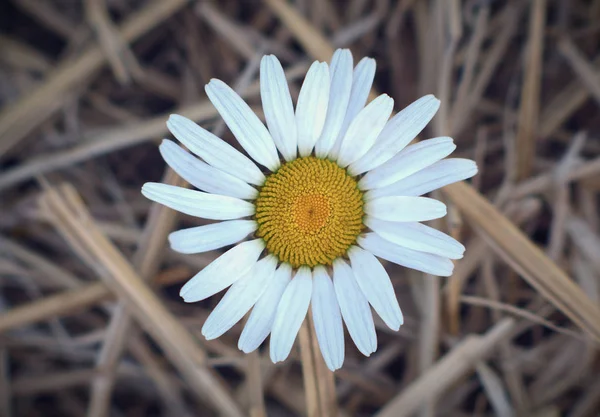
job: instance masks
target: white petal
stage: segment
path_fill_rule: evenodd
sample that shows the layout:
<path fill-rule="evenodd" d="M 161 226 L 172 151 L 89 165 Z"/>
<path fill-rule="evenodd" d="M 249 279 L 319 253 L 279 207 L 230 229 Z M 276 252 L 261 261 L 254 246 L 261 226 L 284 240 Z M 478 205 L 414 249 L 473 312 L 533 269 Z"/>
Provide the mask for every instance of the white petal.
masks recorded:
<path fill-rule="evenodd" d="M 255 305 L 243 330 L 238 343 L 238 348 L 245 353 L 251 352 L 258 348 L 267 337 L 271 331 L 278 305 L 285 290 L 290 281 L 292 272 L 290 264 L 281 264 L 275 274 L 272 282 L 262 295 Z"/>
<path fill-rule="evenodd" d="M 384 127 L 393 109 L 394 100 L 384 93 L 370 103 L 362 110 L 358 114 L 351 123 L 341 144 L 337 162 L 341 167 L 345 167 L 354 162 L 364 155 L 373 145 L 378 136 Z"/>
<path fill-rule="evenodd" d="M 388 122 L 378 138 L 374 146 L 361 158 L 348 167 L 350 175 L 357 175 L 366 172 L 379 166 L 386 162 L 398 153 L 420 133 L 433 117 L 439 108 L 441 102 L 432 95 L 426 95 L 411 104 L 397 114 Z"/>
<path fill-rule="evenodd" d="M 156 183 L 145 183 L 142 188 L 142 194 L 150 200 L 157 202 L 177 211 L 193 216 L 209 219 L 218 220 L 229 220 L 249 216 L 255 213 L 255 209 L 254 205 L 246 201 L 232 197 L 201 192 L 187 189 L 166 184 Z"/>
<path fill-rule="evenodd" d="M 172 249 L 178 252 L 187 254 L 200 253 L 213 250 L 239 242 L 249 234 L 255 231 L 257 227 L 256 221 L 251 220 L 232 220 L 179 230 L 171 233 L 168 238 Z"/>
<path fill-rule="evenodd" d="M 446 206 L 442 203 L 431 198 L 421 197 L 389 196 L 366 201 L 364 207 L 365 213 L 368 215 L 378 219 L 396 222 L 415 222 L 431 220 L 440 218 L 446 215 Z"/>
<path fill-rule="evenodd" d="M 365 195 L 366 200 L 380 197 L 397 195 L 414 196 L 419 196 L 461 180 L 467 179 L 477 174 L 477 167 L 474 161 L 465 159 L 454 158 L 442 160 L 395 183 L 385 187 L 369 191 Z"/>
<path fill-rule="evenodd" d="M 361 290 L 382 320 L 393 330 L 397 331 L 403 323 L 403 316 L 401 311 L 390 279 L 385 269 L 377 259 L 370 253 L 356 246 L 352 246 L 348 251 L 348 255 L 351 261 L 352 269 L 355 279 Z"/>
<path fill-rule="evenodd" d="M 278 306 L 271 334 L 270 347 L 270 356 L 273 363 L 285 360 L 288 356 L 290 352 L 297 334 L 300 328 L 308 310 L 312 291 L 312 279 L 309 267 L 301 267 L 285 289 Z"/>
<path fill-rule="evenodd" d="M 237 93 L 221 80 L 213 79 L 205 86 L 205 90 L 209 98 L 240 144 L 253 159 L 264 166 L 273 171 L 280 167 L 280 163 L 275 145 L 267 129 L 252 110 Z"/>
<path fill-rule="evenodd" d="M 357 239 L 358 244 L 363 248 L 380 257 L 389 261 L 405 267 L 421 271 L 429 274 L 441 276 L 448 276 L 452 275 L 453 269 L 453 262 L 447 258 L 432 254 L 413 250 L 397 245 L 386 240 L 374 233 L 367 233 Z"/>
<path fill-rule="evenodd" d="M 211 193 L 231 196 L 243 199 L 255 199 L 258 195 L 258 191 L 253 187 L 244 181 L 209 165 L 195 157 L 170 140 L 164 139 L 159 148 L 161 154 L 166 163 L 181 177 L 195 187 L 201 190 Z"/>
<path fill-rule="evenodd" d="M 301 156 L 308 156 L 312 150 L 323 129 L 327 113 L 330 85 L 329 69 L 327 64 L 316 61 L 310 66 L 300 91 L 296 108 L 296 120 L 298 132 L 298 148 Z"/>
<path fill-rule="evenodd" d="M 453 142 L 452 138 L 446 137 L 436 138 L 422 141 L 416 144 L 409 146 L 387 162 L 367 173 L 359 182 L 359 189 L 366 190 L 383 187 L 394 183 L 437 162 L 450 154 L 455 150 L 456 146 Z"/>
<path fill-rule="evenodd" d="M 326 120 L 321 135 L 318 140 L 315 147 L 315 153 L 317 157 L 325 158 L 330 150 L 334 145 L 343 123 L 346 113 L 350 97 L 352 87 L 353 67 L 353 60 L 351 52 L 347 49 L 337 49 L 333 55 L 330 67 L 331 84 L 330 89 Z"/>
<path fill-rule="evenodd" d="M 351 93 L 344 120 L 336 141 L 334 145 L 329 152 L 328 156 L 333 159 L 337 159 L 342 142 L 348 128 L 355 117 L 364 107 L 370 92 L 375 74 L 376 67 L 376 63 L 374 59 L 365 57 L 358 64 L 355 68 L 353 73 Z"/>
<path fill-rule="evenodd" d="M 288 85 L 284 71 L 278 59 L 273 55 L 267 55 L 262 58 L 260 68 L 260 89 L 263 108 L 267 125 L 277 148 L 284 157 L 286 161 L 290 161 L 296 158 L 297 152 L 297 130 L 293 105 Z"/>
<path fill-rule="evenodd" d="M 211 133 L 199 126 L 191 120 L 179 115 L 171 115 L 167 122 L 167 126 L 174 136 L 192 152 L 201 158 L 210 165 L 237 178 L 252 184 L 259 185 L 263 185 L 265 177 L 254 162 L 227 143 Z"/>
<path fill-rule="evenodd" d="M 334 261 L 333 265 L 334 271 L 333 275 L 334 287 L 341 312 L 345 323 L 349 333 L 360 352 L 367 356 L 374 352 L 377 348 L 377 340 L 373 318 L 368 301 L 358 285 L 354 276 L 352 269 L 341 259 L 339 258 Z"/>
<path fill-rule="evenodd" d="M 196 302 L 207 298 L 223 290 L 249 271 L 255 264 L 262 251 L 264 250 L 265 245 L 263 239 L 258 239 L 250 241 L 244 242 L 231 249 L 216 259 L 199 272 L 184 285 L 180 291 L 180 296 L 187 302 Z"/>
<path fill-rule="evenodd" d="M 253 268 L 241 278 L 235 282 L 222 298 L 219 303 L 211 313 L 202 327 L 202 333 L 208 341 L 219 337 L 236 324 L 249 311 L 266 289 L 272 280 L 277 263 L 276 256 L 270 255 L 255 264 Z"/>
<path fill-rule="evenodd" d="M 315 331 L 322 355 L 326 364 L 331 371 L 335 371 L 342 366 L 344 359 L 344 337 L 342 319 L 333 284 L 326 271 L 323 266 L 316 266 L 313 272 L 312 309 Z"/>
<path fill-rule="evenodd" d="M 431 227 L 419 223 L 409 222 L 399 223 L 380 220 L 366 216 L 365 225 L 375 232 L 383 238 L 391 242 L 404 247 L 419 251 L 431 253 L 452 259 L 458 259 L 462 258 L 465 250 L 464 246 L 453 238 Z"/>

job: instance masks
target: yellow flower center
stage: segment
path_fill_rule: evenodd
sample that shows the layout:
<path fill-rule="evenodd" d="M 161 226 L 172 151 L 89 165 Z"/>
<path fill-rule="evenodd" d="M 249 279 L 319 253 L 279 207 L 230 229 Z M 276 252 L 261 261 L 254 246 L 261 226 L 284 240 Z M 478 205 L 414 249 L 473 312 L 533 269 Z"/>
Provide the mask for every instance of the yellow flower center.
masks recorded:
<path fill-rule="evenodd" d="M 320 159 L 311 156 L 297 159 L 285 164 L 276 172 L 267 177 L 256 201 L 256 219 L 258 223 L 257 235 L 264 239 L 268 251 L 278 257 L 280 261 L 288 263 L 296 268 L 302 266 L 331 265 L 335 259 L 345 254 L 363 228 L 363 205 L 362 192 L 358 189 L 357 182 L 335 163 L 328 160 Z"/>

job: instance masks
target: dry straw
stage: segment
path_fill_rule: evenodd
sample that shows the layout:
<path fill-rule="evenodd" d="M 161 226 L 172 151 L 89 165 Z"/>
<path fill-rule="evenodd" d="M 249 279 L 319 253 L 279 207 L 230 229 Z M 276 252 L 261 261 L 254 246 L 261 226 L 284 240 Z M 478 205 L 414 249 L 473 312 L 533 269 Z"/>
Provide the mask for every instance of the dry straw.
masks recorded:
<path fill-rule="evenodd" d="M 62 415 L 102 416 L 160 411 L 164 415 L 288 416 L 402 415 L 550 415 L 591 416 L 600 405 L 597 348 L 600 337 L 600 223 L 598 202 L 600 154 L 594 117 L 600 98 L 600 57 L 596 56 L 598 2 L 507 1 L 496 4 L 456 0 L 377 2 L 287 1 L 196 3 L 183 0 L 148 1 L 135 10 L 125 1 L 86 0 L 78 11 L 56 1 L 14 0 L 15 15 L 33 19 L 32 34 L 50 33 L 67 45 L 59 53 L 25 41 L 17 30 L 0 35 L 0 77 L 10 73 L 9 83 L 0 83 L 0 97 L 6 105 L 0 108 L 0 185 L 2 211 L 0 238 L 0 415 L 45 415 L 34 407 L 47 397 Z M 212 76 L 235 81 L 235 89 L 261 114 L 256 68 L 262 53 L 275 53 L 284 63 L 294 96 L 311 59 L 328 61 L 337 46 L 350 46 L 356 56 L 375 55 L 378 61 L 377 83 L 396 99 L 397 109 L 424 93 L 434 92 L 443 103 L 430 133 L 455 137 L 461 156 L 477 159 L 481 174 L 471 182 L 446 186 L 439 195 L 449 206 L 449 216 L 438 225 L 465 243 L 468 250 L 448 281 L 389 267 L 407 322 L 396 334 L 377 321 L 379 349 L 365 360 L 347 346 L 345 367 L 333 375 L 322 360 L 309 316 L 302 328 L 295 349 L 286 363 L 273 365 L 262 351 L 243 356 L 235 347 L 239 326 L 217 341 L 205 341 L 199 331 L 212 302 L 186 305 L 172 292 L 217 254 L 180 257 L 166 249 L 166 237 L 178 220 L 194 226 L 201 223 L 141 199 L 138 185 L 158 175 L 155 141 L 168 133 L 164 122 L 172 112 L 183 114 L 231 140 L 211 103 L 198 91 Z M 184 185 L 170 170 L 164 171 L 163 182 Z M 138 410 L 122 399 L 133 398 Z"/>

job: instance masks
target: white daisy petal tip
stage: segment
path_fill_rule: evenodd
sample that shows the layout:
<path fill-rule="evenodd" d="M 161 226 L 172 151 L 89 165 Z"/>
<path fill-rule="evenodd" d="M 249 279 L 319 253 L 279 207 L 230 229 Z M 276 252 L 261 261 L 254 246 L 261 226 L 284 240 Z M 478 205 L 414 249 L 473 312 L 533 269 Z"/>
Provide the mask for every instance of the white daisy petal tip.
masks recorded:
<path fill-rule="evenodd" d="M 219 87 L 222 85 L 226 85 L 224 82 L 217 78 L 211 78 L 205 87 L 207 87 L 210 85 L 211 85 Z"/>
<path fill-rule="evenodd" d="M 260 90 L 263 109 L 268 128 L 277 148 L 287 162 L 295 159 L 297 155 L 297 131 L 293 104 L 288 85 L 282 65 L 274 55 L 267 55 L 262 58 L 260 66 Z"/>
<path fill-rule="evenodd" d="M 257 223 L 252 220 L 231 220 L 175 231 L 169 234 L 168 239 L 171 249 L 177 252 L 186 254 L 203 253 L 237 243 L 242 240 L 249 234 L 255 231 L 257 227 Z"/>
<path fill-rule="evenodd" d="M 418 251 L 430 253 L 451 259 L 459 259 L 463 257 L 466 248 L 459 242 L 450 236 L 433 228 L 417 222 L 393 222 L 380 220 L 366 215 L 365 221 L 365 225 L 384 239 L 401 246 Z"/>
<path fill-rule="evenodd" d="M 168 118 L 167 123 L 179 123 L 189 121 L 196 123 L 192 120 L 182 115 L 175 113 L 171 114 L 170 114 Z"/>
<path fill-rule="evenodd" d="M 150 182 L 146 182 L 148 183 L 144 183 L 141 189 L 141 192 L 143 196 L 155 202 L 157 197 L 160 193 L 160 191 L 163 184 L 162 183 Z"/>
<path fill-rule="evenodd" d="M 202 334 L 209 340 L 216 338 L 222 335 L 238 323 L 255 304 L 271 283 L 275 269 L 276 262 L 271 254 L 254 264 L 249 271 L 248 271 L 231 286 L 206 320 L 202 328 Z"/>
<path fill-rule="evenodd" d="M 147 182 L 142 185 L 141 192 L 143 195 L 147 197 L 148 190 L 150 186 L 150 184 L 154 184 L 151 182 Z"/>
<path fill-rule="evenodd" d="M 353 175 L 358 175 L 377 168 L 394 157 L 400 152 L 422 131 L 435 115 L 438 110 L 441 102 L 431 94 L 420 98 L 403 109 L 390 119 L 381 132 L 372 148 L 361 158 L 352 164 L 349 168 L 349 172 Z"/>
<path fill-rule="evenodd" d="M 366 72 L 373 72 L 374 74 L 376 67 L 376 61 L 374 58 L 370 57 L 363 57 L 358 63 L 356 68 L 362 70 Z"/>
<path fill-rule="evenodd" d="M 167 164 L 182 178 L 196 188 L 206 192 L 243 199 L 251 200 L 256 198 L 258 194 L 257 190 L 246 182 L 227 173 L 213 167 L 197 158 L 172 141 L 165 138 L 159 147 L 159 151 Z"/>
<path fill-rule="evenodd" d="M 280 162 L 275 144 L 268 130 L 246 102 L 234 90 L 221 80 L 216 79 L 212 79 L 205 87 L 208 98 L 219 113 L 236 139 L 249 155 L 257 162 L 272 171 L 276 171 L 280 167 Z"/>
<path fill-rule="evenodd" d="M 332 56 L 329 66 L 330 72 L 331 77 L 333 78 L 334 73 L 333 69 L 334 65 L 340 65 L 340 64 L 344 65 L 349 64 L 352 71 L 353 57 L 351 51 L 345 48 L 341 48 L 336 50 Z"/>
<path fill-rule="evenodd" d="M 467 160 L 469 161 L 471 166 L 467 175 L 470 175 L 466 178 L 470 178 L 478 174 L 478 167 L 475 161 L 471 160 Z"/>
<path fill-rule="evenodd" d="M 337 48 L 332 56 L 333 57 L 334 57 L 338 54 L 343 53 L 351 53 L 350 49 L 346 48 Z"/>
<path fill-rule="evenodd" d="M 368 190 L 380 188 L 393 184 L 432 165 L 451 154 L 456 148 L 453 139 L 449 137 L 438 137 L 431 139 L 425 140 L 407 147 L 381 165 L 365 174 L 363 178 L 359 181 L 359 187 L 363 190 Z"/>
<path fill-rule="evenodd" d="M 203 300 L 221 291 L 234 283 L 250 270 L 256 263 L 265 246 L 263 239 L 256 239 L 249 241 L 243 242 L 230 249 L 201 270 L 182 287 L 179 294 L 186 302 L 195 302 Z"/>
<path fill-rule="evenodd" d="M 338 258 L 333 264 L 333 278 L 334 286 L 341 313 L 351 338 L 354 342 L 358 349 L 363 355 L 368 356 L 377 349 L 377 338 L 372 313 L 367 299 L 356 281 L 352 268 L 343 260 Z"/>
<path fill-rule="evenodd" d="M 457 251 L 454 257 L 448 257 L 451 259 L 455 260 L 459 260 L 463 258 L 465 253 L 466 249 L 464 245 L 457 241 L 456 240 L 457 246 Z"/>
<path fill-rule="evenodd" d="M 207 341 L 214 340 L 221 336 L 223 334 L 221 333 L 216 331 L 211 328 L 212 329 L 207 328 L 206 323 L 208 323 L 208 320 L 201 329 L 201 333 Z"/>
<path fill-rule="evenodd" d="M 328 63 L 316 61 L 311 66 L 308 71 L 299 93 L 295 114 L 296 118 L 298 149 L 300 155 L 304 157 L 310 155 L 317 141 L 323 130 L 325 123 L 328 107 L 330 88 L 330 76 Z"/>
<path fill-rule="evenodd" d="M 320 350 L 326 364 L 330 370 L 334 371 L 342 366 L 344 359 L 344 337 L 342 319 L 333 284 L 324 266 L 318 266 L 313 269 L 312 308 L 312 314 L 316 336 L 319 343 Z"/>
<path fill-rule="evenodd" d="M 363 58 L 356 66 L 352 73 L 351 81 L 352 81 L 350 94 L 342 124 L 337 138 L 327 153 L 327 157 L 333 159 L 337 159 L 345 136 L 350 125 L 357 115 L 365 106 L 374 78 L 376 66 L 375 60 L 371 58 Z"/>
<path fill-rule="evenodd" d="M 309 268 L 304 266 L 299 268 L 294 278 L 290 281 L 285 290 L 278 305 L 276 314 L 271 333 L 270 348 L 270 357 L 274 363 L 285 360 L 289 355 L 299 330 L 306 316 L 310 303 L 313 285 L 311 272 Z"/>
<path fill-rule="evenodd" d="M 471 160 L 459 158 L 448 158 L 441 160 L 434 164 L 388 186 L 367 191 L 364 195 L 365 201 L 371 200 L 382 197 L 396 196 L 401 195 L 414 197 L 421 196 L 427 193 L 441 188 L 447 185 L 470 178 L 477 174 L 478 170 L 475 162 Z"/>
<path fill-rule="evenodd" d="M 192 153 L 201 158 L 205 163 L 242 181 L 255 185 L 262 186 L 265 180 L 265 176 L 254 162 L 232 146 L 200 126 L 193 121 L 183 116 L 173 114 L 167 122 L 167 126 L 171 133 Z"/>
<path fill-rule="evenodd" d="M 249 216 L 255 214 L 255 206 L 251 202 L 228 196 L 192 190 L 167 184 L 157 183 L 146 183 L 142 188 L 142 194 L 149 199 L 182 213 L 197 217 L 216 220 L 227 220 L 240 218 Z"/>
<path fill-rule="evenodd" d="M 180 291 L 180 296 L 183 300 L 184 302 L 189 303 L 194 303 L 199 301 L 195 295 L 194 295 L 193 291 L 185 291 L 184 293 L 183 288 Z"/>
<path fill-rule="evenodd" d="M 446 277 L 452 275 L 454 267 L 453 263 L 449 258 L 408 248 L 389 241 L 375 233 L 367 233 L 358 237 L 357 242 L 360 247 L 373 255 L 405 267 L 433 275 Z"/>
<path fill-rule="evenodd" d="M 350 125 L 344 137 L 341 145 L 337 162 L 342 167 L 346 167 L 350 164 L 358 160 L 367 153 L 376 142 L 377 137 L 384 128 L 387 121 L 393 109 L 394 101 L 391 97 L 386 94 L 381 94 L 360 111 Z"/>
<path fill-rule="evenodd" d="M 270 353 L 270 359 L 273 364 L 277 364 L 284 361 L 286 359 L 278 359 L 275 355 L 277 354 L 272 351 L 274 350 L 271 350 Z"/>
<path fill-rule="evenodd" d="M 186 297 L 185 294 L 181 294 L 180 292 L 180 296 L 184 302 L 189 303 L 191 303 L 196 302 L 190 298 Z"/>
<path fill-rule="evenodd" d="M 441 101 L 433 94 L 426 94 L 414 102 L 419 103 L 421 107 L 420 113 L 422 114 L 431 113 L 431 118 L 436 114 L 438 110 L 441 105 Z"/>
<path fill-rule="evenodd" d="M 428 94 L 423 97 L 424 101 L 425 101 L 424 105 L 425 108 L 424 113 L 431 113 L 433 118 L 441 106 L 441 102 L 435 95 L 431 94 Z"/>
<path fill-rule="evenodd" d="M 343 124 L 346 115 L 351 93 L 353 73 L 353 59 L 350 51 L 338 49 L 332 58 L 329 70 L 330 76 L 330 82 L 329 99 L 326 118 L 321 134 L 315 145 L 315 155 L 320 158 L 325 158 L 335 144 Z"/>
<path fill-rule="evenodd" d="M 280 265 L 274 275 L 273 282 L 261 297 L 253 308 L 240 337 L 238 343 L 238 348 L 242 351 L 247 353 L 255 350 L 261 345 L 271 332 L 279 302 L 286 288 L 290 281 L 292 273 L 292 269 L 290 265 L 285 263 Z"/>
<path fill-rule="evenodd" d="M 252 348 L 254 349 L 241 345 L 238 344 L 238 349 L 244 353 L 247 354 L 251 353 L 257 349 L 258 348 Z"/>
<path fill-rule="evenodd" d="M 371 234 L 367 234 L 366 237 L 361 236 L 356 240 L 361 247 L 355 246 L 351 247 L 348 251 L 348 255 L 350 259 L 353 273 L 357 283 L 363 293 L 373 308 L 382 319 L 388 327 L 396 331 L 399 329 L 403 322 L 403 316 L 393 286 L 385 268 L 375 256 L 372 249 L 378 247 L 378 241 L 371 245 L 364 245 L 361 243 L 367 239 L 370 244 L 373 240 L 368 238 Z"/>
<path fill-rule="evenodd" d="M 184 118 L 183 116 L 176 114 L 170 114 L 167 120 L 167 126 L 171 131 L 170 125 L 174 123 L 178 123 L 182 118 Z"/>
<path fill-rule="evenodd" d="M 374 218 L 394 222 L 418 222 L 432 220 L 446 216 L 447 212 L 447 208 L 445 204 L 432 198 L 424 197 L 389 196 L 368 200 L 365 204 L 364 208 L 365 214 Z"/>
<path fill-rule="evenodd" d="M 388 324 L 389 328 L 394 331 L 398 332 L 403 324 L 403 319 L 401 319 L 401 320 L 397 322 L 392 324 Z"/>
<path fill-rule="evenodd" d="M 285 361 L 289 355 L 291 351 L 291 346 L 289 350 L 285 350 L 280 348 L 273 348 L 273 341 L 271 341 L 270 358 L 273 364 L 276 364 Z"/>

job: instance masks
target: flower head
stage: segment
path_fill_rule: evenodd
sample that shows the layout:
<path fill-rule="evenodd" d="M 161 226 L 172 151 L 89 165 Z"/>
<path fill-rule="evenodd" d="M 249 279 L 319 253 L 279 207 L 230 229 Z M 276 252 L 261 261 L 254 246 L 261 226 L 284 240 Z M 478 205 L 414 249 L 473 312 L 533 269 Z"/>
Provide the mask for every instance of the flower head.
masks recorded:
<path fill-rule="evenodd" d="M 180 294 L 186 302 L 200 301 L 230 287 L 203 325 L 202 334 L 208 339 L 218 338 L 251 311 L 237 346 L 246 353 L 254 350 L 271 334 L 270 355 L 275 363 L 286 359 L 309 308 L 313 312 L 315 331 L 326 364 L 332 371 L 342 366 L 344 355 L 343 321 L 359 351 L 368 356 L 378 348 L 370 305 L 388 326 L 397 331 L 404 321 L 390 278 L 377 257 L 433 275 L 450 276 L 454 267 L 451 259 L 461 259 L 465 248 L 453 238 L 419 222 L 443 217 L 447 212 L 444 203 L 421 196 L 445 185 L 476 175 L 476 163 L 463 159 L 443 159 L 456 148 L 451 138 L 440 137 L 409 145 L 435 114 L 440 103 L 432 94 L 421 98 L 390 119 L 394 101 L 384 93 L 365 106 L 375 72 L 375 60 L 364 57 L 355 68 L 349 50 L 337 50 L 330 65 L 315 61 L 307 72 L 294 110 L 283 68 L 274 56 L 262 57 L 259 88 L 268 129 L 237 94 L 222 81 L 213 79 L 205 88 L 209 98 L 249 157 L 182 116 L 172 115 L 167 123 L 172 134 L 196 156 L 166 138 L 159 147 L 164 160 L 183 178 L 199 191 L 155 183 L 145 183 L 141 192 L 150 199 L 187 214 L 221 222 L 177 231 L 168 236 L 172 249 L 184 253 L 200 253 L 236 244 L 184 284 Z"/>

